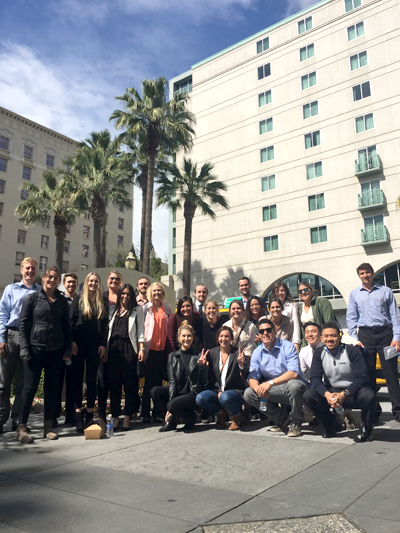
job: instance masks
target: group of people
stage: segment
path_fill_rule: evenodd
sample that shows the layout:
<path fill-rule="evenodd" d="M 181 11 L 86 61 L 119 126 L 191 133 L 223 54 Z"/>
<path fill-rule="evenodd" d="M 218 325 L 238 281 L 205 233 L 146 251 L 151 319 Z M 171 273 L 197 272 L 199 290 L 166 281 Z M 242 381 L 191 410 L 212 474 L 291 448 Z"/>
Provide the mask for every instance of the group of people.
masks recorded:
<path fill-rule="evenodd" d="M 57 439 L 55 428 L 60 413 L 61 393 L 65 375 L 66 389 L 66 422 L 74 425 L 79 434 L 92 419 L 97 396 L 99 417 L 105 419 L 107 398 L 109 393 L 114 429 L 129 430 L 132 415 L 140 412 L 142 423 L 159 422 L 161 432 L 175 430 L 182 421 L 186 430 L 193 430 L 200 412 L 202 421 L 215 420 L 217 429 L 237 430 L 259 412 L 275 423 L 270 431 L 285 432 L 290 437 L 301 437 L 305 406 L 313 412 L 315 425 L 321 424 L 326 438 L 334 437 L 343 427 L 343 420 L 339 415 L 343 409 L 361 409 L 361 442 L 372 440 L 373 426 L 378 422 L 381 410 L 376 394 L 376 352 L 380 356 L 395 419 L 400 423 L 400 391 L 397 368 L 397 357 L 385 357 L 384 348 L 391 346 L 400 353 L 400 314 L 391 289 L 375 284 L 373 267 L 365 262 L 356 269 L 362 285 L 351 293 L 347 313 L 348 334 L 354 338 L 354 345 L 342 343 L 342 333 L 328 298 L 318 298 L 311 284 L 302 281 L 298 287 L 299 304 L 294 301 L 286 284 L 280 281 L 273 285 L 268 305 L 259 297 L 251 294 L 251 282 L 246 276 L 237 281 L 241 298 L 231 300 L 228 317 L 220 316 L 218 302 L 209 298 L 205 284 L 196 285 L 194 302 L 189 295 L 179 299 L 175 313 L 166 301 L 163 286 L 144 277 L 138 280 L 136 289 L 124 283 L 120 273 L 112 269 L 107 280 L 108 290 L 102 294 L 100 276 L 93 271 L 87 275 L 80 294 L 76 295 L 77 277 L 71 272 L 63 278 L 64 292 L 58 291 L 62 273 L 55 267 L 48 268 L 42 277 L 42 286 L 36 285 L 37 261 L 27 257 L 21 264 L 22 281 L 6 287 L 0 303 L 0 431 L 9 417 L 11 381 L 19 365 L 19 381 L 11 414 L 13 426 L 21 443 L 33 442 L 27 424 L 32 401 L 44 368 L 44 437 Z M 82 387 L 85 368 L 87 406 L 83 419 Z M 122 389 L 125 397 L 123 425 L 120 421 Z M 144 386 L 139 396 L 139 378 L 144 378 Z"/>

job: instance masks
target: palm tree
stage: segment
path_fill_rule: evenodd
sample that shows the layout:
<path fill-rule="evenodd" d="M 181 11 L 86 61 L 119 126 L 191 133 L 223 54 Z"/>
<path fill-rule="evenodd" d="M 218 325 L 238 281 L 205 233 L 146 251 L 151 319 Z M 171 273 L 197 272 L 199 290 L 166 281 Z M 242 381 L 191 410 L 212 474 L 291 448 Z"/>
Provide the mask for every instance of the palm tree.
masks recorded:
<path fill-rule="evenodd" d="M 197 208 L 201 209 L 202 215 L 208 215 L 215 221 L 216 215 L 210 206 L 220 206 L 228 210 L 228 202 L 221 192 L 227 190 L 226 185 L 213 174 L 214 165 L 209 162 L 204 163 L 198 173 L 197 164 L 184 157 L 183 161 L 182 172 L 174 165 L 168 165 L 168 171 L 172 177 L 165 173 L 161 174 L 157 181 L 160 185 L 157 191 L 158 205 L 165 205 L 174 211 L 183 208 L 185 221 L 183 266 L 183 295 L 190 295 L 191 253 L 192 231 L 192 223 Z"/>
<path fill-rule="evenodd" d="M 41 223 L 47 220 L 52 212 L 54 215 L 53 222 L 55 231 L 56 241 L 56 266 L 63 272 L 64 243 L 66 236 L 68 227 L 75 222 L 75 218 L 81 214 L 87 206 L 84 197 L 77 195 L 72 202 L 67 192 L 69 185 L 67 177 L 68 171 L 58 168 L 56 172 L 46 171 L 42 173 L 43 181 L 39 189 L 34 183 L 24 183 L 22 187 L 28 191 L 28 198 L 20 203 L 17 207 L 15 213 L 20 217 L 24 218 L 24 221 L 27 226 Z"/>
<path fill-rule="evenodd" d="M 99 132 L 92 132 L 89 138 L 81 142 L 75 156 L 63 160 L 71 169 L 74 179 L 70 181 L 71 189 L 75 195 L 84 195 L 89 203 L 94 224 L 93 241 L 93 268 L 105 267 L 106 262 L 106 205 L 109 200 L 116 206 L 123 206 L 131 210 L 133 203 L 129 186 L 133 185 L 135 171 L 133 167 L 132 155 L 119 152 L 120 143 L 118 139 L 112 140 L 109 130 L 103 130 Z"/>
<path fill-rule="evenodd" d="M 115 110 L 109 120 L 115 120 L 116 129 L 125 128 L 126 132 L 121 135 L 122 139 L 127 134 L 137 139 L 140 134 L 144 135 L 148 156 L 147 187 L 145 217 L 145 227 L 143 249 L 143 272 L 149 275 L 152 231 L 153 194 L 156 160 L 156 154 L 160 148 L 168 149 L 172 155 L 181 147 L 187 149 L 191 147 L 193 130 L 192 126 L 195 122 L 194 116 L 187 108 L 188 95 L 179 93 L 168 101 L 166 96 L 168 84 L 164 76 L 153 80 L 143 80 L 142 85 L 142 97 L 135 88 L 128 88 L 125 94 L 115 98 L 123 102 L 124 110 Z"/>

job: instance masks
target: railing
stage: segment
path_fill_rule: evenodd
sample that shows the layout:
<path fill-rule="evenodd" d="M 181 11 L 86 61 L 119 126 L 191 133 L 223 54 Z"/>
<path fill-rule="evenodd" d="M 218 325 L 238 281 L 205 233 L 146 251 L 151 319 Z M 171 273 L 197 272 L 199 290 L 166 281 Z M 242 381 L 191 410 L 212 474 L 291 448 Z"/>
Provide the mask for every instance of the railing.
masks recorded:
<path fill-rule="evenodd" d="M 358 175 L 364 175 L 378 172 L 382 170 L 382 163 L 380 157 L 376 154 L 373 155 L 365 156 L 360 157 L 360 158 L 355 160 L 355 173 L 358 177 Z"/>
<path fill-rule="evenodd" d="M 368 244 L 384 243 L 389 242 L 389 238 L 386 226 L 373 226 L 371 227 L 365 228 L 361 230 L 361 240 L 363 245 Z"/>
<path fill-rule="evenodd" d="M 192 85 L 189 85 L 189 86 L 182 88 L 176 91 L 174 91 L 174 96 L 177 96 L 179 94 L 185 94 L 191 92 L 192 92 Z"/>
<path fill-rule="evenodd" d="M 382 189 L 376 189 L 372 190 L 366 191 L 358 195 L 358 204 L 359 208 L 364 208 L 378 206 L 384 204 L 384 195 Z"/>

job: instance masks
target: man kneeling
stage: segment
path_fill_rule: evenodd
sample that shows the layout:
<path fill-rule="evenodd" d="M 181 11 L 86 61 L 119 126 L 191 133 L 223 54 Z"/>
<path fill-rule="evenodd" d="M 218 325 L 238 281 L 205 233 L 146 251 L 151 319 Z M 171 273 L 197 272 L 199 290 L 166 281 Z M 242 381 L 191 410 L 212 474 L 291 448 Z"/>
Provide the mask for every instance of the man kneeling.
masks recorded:
<path fill-rule="evenodd" d="M 262 342 L 252 353 L 248 378 L 250 387 L 246 389 L 244 396 L 247 403 L 260 410 L 260 399 L 267 399 L 267 408 L 265 414 L 274 420 L 280 430 L 284 430 L 291 420 L 287 436 L 296 437 L 301 436 L 301 425 L 303 421 L 303 394 L 307 387 L 307 381 L 300 369 L 298 353 L 294 345 L 289 341 L 276 338 L 275 325 L 268 319 L 260 319 L 258 329 Z M 278 404 L 291 405 L 291 413 L 290 413 Z"/>
<path fill-rule="evenodd" d="M 372 441 L 372 417 L 375 411 L 377 399 L 375 394 L 369 387 L 367 368 L 361 353 L 355 346 L 341 344 L 341 335 L 338 325 L 333 322 L 328 322 L 322 328 L 321 340 L 323 345 L 315 350 L 310 372 L 311 389 L 307 390 L 304 396 L 304 402 L 313 412 L 323 425 L 326 431 L 323 437 L 328 438 L 334 437 L 342 428 L 340 420 L 331 412 L 331 408 L 335 409 L 341 407 L 345 409 L 360 408 L 362 412 L 361 417 L 361 442 Z"/>

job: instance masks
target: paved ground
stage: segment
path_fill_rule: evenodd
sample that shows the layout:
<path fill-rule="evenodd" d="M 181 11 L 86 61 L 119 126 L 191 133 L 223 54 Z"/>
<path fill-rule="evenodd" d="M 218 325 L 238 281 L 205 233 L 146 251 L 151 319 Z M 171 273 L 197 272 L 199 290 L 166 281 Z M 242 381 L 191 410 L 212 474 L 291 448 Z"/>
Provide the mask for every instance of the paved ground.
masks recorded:
<path fill-rule="evenodd" d="M 321 439 L 320 430 L 304 426 L 304 437 L 293 439 L 269 432 L 264 422 L 254 422 L 241 432 L 216 431 L 214 425 L 200 426 L 195 433 L 172 432 L 165 434 L 158 432 L 158 426 L 144 426 L 139 422 L 132 422 L 132 431 L 99 441 L 86 441 L 71 428 L 59 429 L 60 439 L 52 442 L 42 439 L 40 415 L 33 415 L 30 421 L 33 436 L 38 437 L 32 445 L 20 445 L 6 425 L 0 440 L 0 532 L 5 533 L 30 532 L 77 533 L 137 531 L 144 532 L 188 532 L 221 533 L 229 532 L 352 533 L 359 530 L 368 533 L 400 533 L 399 483 L 400 467 L 400 425 L 391 420 L 388 411 L 389 404 L 384 403 L 383 424 L 375 430 L 375 440 L 371 443 L 357 443 L 358 430 L 341 434 L 336 439 Z"/>

